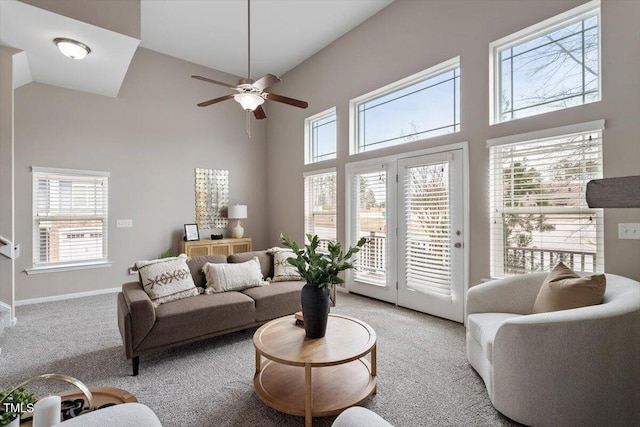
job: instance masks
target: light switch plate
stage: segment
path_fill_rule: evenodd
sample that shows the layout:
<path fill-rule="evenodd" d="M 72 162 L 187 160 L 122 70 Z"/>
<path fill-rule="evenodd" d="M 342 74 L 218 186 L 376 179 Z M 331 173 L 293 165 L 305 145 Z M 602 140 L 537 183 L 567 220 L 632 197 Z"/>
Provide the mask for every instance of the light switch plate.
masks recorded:
<path fill-rule="evenodd" d="M 119 228 L 131 228 L 133 225 L 132 219 L 119 219 L 117 220 L 116 221 L 116 227 Z"/>
<path fill-rule="evenodd" d="M 640 223 L 618 223 L 619 233 L 619 239 L 640 239 Z"/>

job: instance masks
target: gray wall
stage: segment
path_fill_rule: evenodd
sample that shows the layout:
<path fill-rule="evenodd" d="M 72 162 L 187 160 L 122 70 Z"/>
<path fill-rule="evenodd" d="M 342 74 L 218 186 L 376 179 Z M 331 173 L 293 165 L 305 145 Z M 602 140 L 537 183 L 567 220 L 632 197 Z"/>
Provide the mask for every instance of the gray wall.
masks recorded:
<path fill-rule="evenodd" d="M 176 250 L 183 231 L 183 224 L 195 222 L 194 191 L 194 167 L 229 170 L 230 203 L 247 203 L 249 219 L 243 220 L 246 236 L 253 238 L 254 248 L 264 248 L 267 241 L 268 216 L 266 210 L 266 123 L 252 120 L 250 140 L 245 131 L 245 114 L 233 100 L 204 108 L 196 107 L 197 103 L 229 93 L 224 88 L 192 79 L 192 73 L 232 83 L 239 78 L 138 47 L 117 99 L 36 83 L 25 85 L 15 91 L 15 139 L 17 240 L 22 244 L 22 255 L 16 262 L 16 300 L 118 287 L 135 276 L 127 276 L 127 267 L 137 260 L 155 258 L 167 249 Z M 31 241 L 32 185 L 31 166 L 109 171 L 111 175 L 109 193 L 109 258 L 114 263 L 111 268 L 27 275 L 22 271 L 31 267 L 32 254 Z M 115 219 L 133 219 L 133 228 L 115 228 Z"/>
<path fill-rule="evenodd" d="M 314 168 L 337 167 L 339 183 L 338 204 L 338 237 L 344 241 L 344 166 L 347 162 L 468 140 L 470 148 L 470 287 L 489 275 L 489 241 L 488 156 L 486 139 L 600 119 L 607 121 L 604 137 L 604 176 L 640 175 L 640 1 L 602 0 L 602 101 L 557 112 L 489 126 L 489 43 L 579 5 L 584 0 L 528 1 L 500 0 L 418 1 L 398 0 L 367 21 L 285 75 L 277 92 L 309 101 L 310 109 L 302 110 L 282 106 L 272 107 L 267 135 L 269 189 L 270 243 L 276 243 L 279 233 L 284 232 L 298 239 L 303 237 L 303 172 Z M 461 132 L 418 142 L 353 156 L 348 153 L 349 112 L 348 104 L 351 99 L 440 63 L 455 56 L 461 56 Z M 605 213 L 605 262 L 607 271 L 640 280 L 640 240 L 617 240 L 617 222 L 640 222 L 640 209 L 607 209 Z M 303 125 L 304 118 L 334 106 L 337 108 L 338 158 L 311 167 L 304 166 Z"/>
<path fill-rule="evenodd" d="M 8 239 L 13 239 L 13 211 L 12 207 L 13 171 L 13 86 L 12 80 L 13 56 L 18 51 L 14 49 L 0 46 L 0 235 Z M 0 255 L 0 301 L 12 307 L 13 303 L 13 261 L 5 256 Z M 5 326 L 0 324 L 0 329 Z"/>

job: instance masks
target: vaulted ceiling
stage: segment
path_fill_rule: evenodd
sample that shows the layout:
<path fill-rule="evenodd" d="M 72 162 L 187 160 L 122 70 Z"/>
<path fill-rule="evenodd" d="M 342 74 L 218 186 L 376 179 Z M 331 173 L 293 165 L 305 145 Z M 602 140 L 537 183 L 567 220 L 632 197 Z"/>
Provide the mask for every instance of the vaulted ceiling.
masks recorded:
<path fill-rule="evenodd" d="M 141 0 L 141 40 L 32 6 L 15 0 L 1 0 L 0 5 L 0 44 L 25 51 L 16 78 L 15 86 L 34 81 L 110 96 L 116 96 L 138 45 L 165 54 L 242 77 L 247 75 L 247 2 L 243 0 Z M 282 75 L 389 5 L 394 0 L 253 0 L 251 4 L 251 77 L 255 79 L 267 73 Z M 52 41 L 56 37 L 66 37 L 81 41 L 91 47 L 91 54 L 81 61 L 67 59 L 59 53 Z"/>

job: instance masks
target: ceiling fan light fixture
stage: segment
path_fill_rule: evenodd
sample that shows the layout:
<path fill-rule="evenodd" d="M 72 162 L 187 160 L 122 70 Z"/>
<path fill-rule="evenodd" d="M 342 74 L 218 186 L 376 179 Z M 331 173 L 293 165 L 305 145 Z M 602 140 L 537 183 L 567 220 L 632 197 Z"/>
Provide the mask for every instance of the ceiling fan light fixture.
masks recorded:
<path fill-rule="evenodd" d="M 234 95 L 234 99 L 241 105 L 244 110 L 254 111 L 257 107 L 263 104 L 265 100 L 260 96 L 255 94 L 249 93 L 242 93 Z"/>
<path fill-rule="evenodd" d="M 62 54 L 68 57 L 68 58 L 80 60 L 87 56 L 92 50 L 86 45 L 82 43 L 72 39 L 64 38 L 54 38 L 54 42 Z"/>

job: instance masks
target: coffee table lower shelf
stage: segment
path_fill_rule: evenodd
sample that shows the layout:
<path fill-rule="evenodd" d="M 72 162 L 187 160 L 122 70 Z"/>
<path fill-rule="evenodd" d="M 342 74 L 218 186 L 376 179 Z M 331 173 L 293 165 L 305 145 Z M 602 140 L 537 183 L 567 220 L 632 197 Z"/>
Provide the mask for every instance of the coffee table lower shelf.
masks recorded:
<path fill-rule="evenodd" d="M 312 396 L 312 417 L 318 417 L 336 415 L 349 407 L 362 403 L 376 391 L 376 377 L 371 375 L 371 368 L 368 360 L 363 358 L 344 364 L 312 368 L 311 382 Z M 263 366 L 260 372 L 254 375 L 254 386 L 257 395 L 265 404 L 279 411 L 292 415 L 305 416 L 305 367 L 286 365 L 272 361 L 267 361 Z"/>

